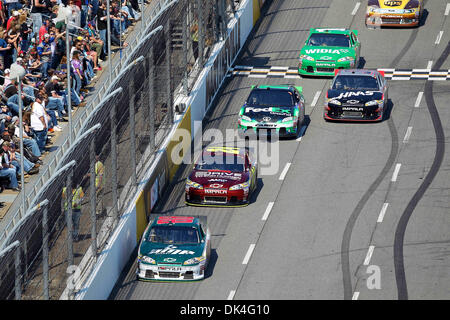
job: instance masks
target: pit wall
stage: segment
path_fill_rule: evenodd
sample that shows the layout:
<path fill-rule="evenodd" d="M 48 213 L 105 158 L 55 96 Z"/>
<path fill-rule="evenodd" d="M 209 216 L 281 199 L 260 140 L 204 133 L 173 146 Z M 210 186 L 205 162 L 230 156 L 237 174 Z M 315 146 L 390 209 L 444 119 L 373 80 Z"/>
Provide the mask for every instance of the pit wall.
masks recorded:
<path fill-rule="evenodd" d="M 140 183 L 134 200 L 121 217 L 117 226 L 108 244 L 99 256 L 93 270 L 76 294 L 74 299 L 83 300 L 103 300 L 107 299 L 138 244 L 148 223 L 148 218 L 155 204 L 165 191 L 170 192 L 166 188 L 178 169 L 183 157 L 181 138 L 188 132 L 192 141 L 196 134 L 201 134 L 193 124 L 197 121 L 201 121 L 212 104 L 229 71 L 257 20 L 260 18 L 260 12 L 265 0 L 246 0 L 242 4 L 235 17 L 228 25 L 228 37 L 214 46 L 211 56 L 189 96 L 180 96 L 175 99 L 175 104 L 180 103 L 186 104 L 186 109 L 182 114 L 178 115 L 173 127 L 163 144 L 146 175 Z"/>

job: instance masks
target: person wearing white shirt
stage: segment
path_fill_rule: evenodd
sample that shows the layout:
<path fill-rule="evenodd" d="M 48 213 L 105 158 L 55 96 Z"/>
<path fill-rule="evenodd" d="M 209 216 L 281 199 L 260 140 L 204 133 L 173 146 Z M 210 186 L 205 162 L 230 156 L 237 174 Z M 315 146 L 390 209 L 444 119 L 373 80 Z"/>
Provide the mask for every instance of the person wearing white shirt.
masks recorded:
<path fill-rule="evenodd" d="M 41 152 L 44 152 L 47 139 L 48 123 L 47 115 L 44 107 L 42 104 L 42 97 L 38 94 L 35 101 L 32 105 L 31 123 L 31 127 L 36 135 L 36 140 Z"/>

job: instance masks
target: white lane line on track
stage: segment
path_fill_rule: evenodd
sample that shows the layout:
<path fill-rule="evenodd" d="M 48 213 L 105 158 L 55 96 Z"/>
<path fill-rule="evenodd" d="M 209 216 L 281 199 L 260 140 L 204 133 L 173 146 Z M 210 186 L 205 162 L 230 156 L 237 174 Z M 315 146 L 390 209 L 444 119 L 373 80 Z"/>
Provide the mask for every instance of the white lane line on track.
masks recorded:
<path fill-rule="evenodd" d="M 391 179 L 392 182 L 396 182 L 397 180 L 398 174 L 400 170 L 401 166 L 401 164 L 399 163 L 397 164 L 396 165 L 393 175 Z"/>
<path fill-rule="evenodd" d="M 235 290 L 231 290 L 227 298 L 227 300 L 233 300 L 234 296 L 236 292 Z"/>
<path fill-rule="evenodd" d="M 370 245 L 367 253 L 363 264 L 367 266 L 368 265 L 369 265 L 371 259 L 375 246 L 371 245 L 371 247 Z"/>
<path fill-rule="evenodd" d="M 316 107 L 315 106 L 321 94 L 321 91 L 317 91 L 315 95 L 311 104 L 312 107 Z"/>
<path fill-rule="evenodd" d="M 388 203 L 384 203 L 377 220 L 378 223 L 381 223 L 383 220 L 389 204 Z"/>
<path fill-rule="evenodd" d="M 429 62 L 428 60 L 427 69 L 430 70 L 431 70 L 433 63 L 433 62 L 431 59 Z"/>
<path fill-rule="evenodd" d="M 444 31 L 440 31 L 436 39 L 435 43 L 437 46 L 440 42 Z"/>
<path fill-rule="evenodd" d="M 242 263 L 243 264 L 245 265 L 248 264 L 249 261 L 253 251 L 255 247 L 255 244 L 250 244 L 249 248 L 246 254 Z"/>
<path fill-rule="evenodd" d="M 448 16 L 450 12 L 450 3 L 447 3 L 445 11 L 445 14 L 443 15 Z"/>
<path fill-rule="evenodd" d="M 360 2 L 357 2 L 351 14 L 352 15 L 356 15 L 357 12 L 361 4 Z"/>
<path fill-rule="evenodd" d="M 411 135 L 412 130 L 412 126 L 411 126 L 409 127 L 408 127 L 404 138 L 403 141 L 403 143 L 407 143 Z"/>
<path fill-rule="evenodd" d="M 274 202 L 269 202 L 269 203 L 261 220 L 266 221 L 271 211 L 274 204 Z"/>
<path fill-rule="evenodd" d="M 424 92 L 419 92 L 418 96 L 415 103 L 415 107 L 418 108 L 422 99 Z"/>
<path fill-rule="evenodd" d="M 360 292 L 355 291 L 352 297 L 352 300 L 358 300 Z"/>
<path fill-rule="evenodd" d="M 284 168 L 279 178 L 279 180 L 284 180 L 285 177 L 288 171 L 291 164 L 292 163 L 287 163 Z"/>

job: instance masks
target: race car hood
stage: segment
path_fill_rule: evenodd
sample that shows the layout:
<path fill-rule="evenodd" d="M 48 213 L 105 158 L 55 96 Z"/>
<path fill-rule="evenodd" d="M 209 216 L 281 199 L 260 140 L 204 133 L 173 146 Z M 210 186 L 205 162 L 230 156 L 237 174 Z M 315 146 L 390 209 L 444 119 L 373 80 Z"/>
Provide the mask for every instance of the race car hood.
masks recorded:
<path fill-rule="evenodd" d="M 349 56 L 352 57 L 356 57 L 356 53 L 353 48 L 345 47 L 339 48 L 341 47 L 335 47 L 319 46 L 321 47 L 313 46 L 304 46 L 301 51 L 301 55 L 307 55 L 314 58 L 316 61 L 319 60 L 331 61 L 332 60 L 336 61 L 341 58 Z"/>
<path fill-rule="evenodd" d="M 238 184 L 248 181 L 248 173 L 243 173 L 226 171 L 212 170 L 207 171 L 205 170 L 194 170 L 188 178 L 192 181 L 201 184 L 205 188 L 227 189 L 232 186 Z"/>
<path fill-rule="evenodd" d="M 257 106 L 251 105 L 253 106 L 244 106 L 243 115 L 247 116 L 254 121 L 261 122 L 277 122 L 289 117 L 293 116 L 293 107 L 285 107 L 281 106 L 277 107 Z"/>
<path fill-rule="evenodd" d="M 382 92 L 377 91 L 361 90 L 335 90 L 329 89 L 327 94 L 328 99 L 334 99 L 339 101 L 342 103 L 348 103 L 349 101 L 354 104 L 363 104 L 370 101 L 375 100 L 382 100 L 382 96 L 383 96 Z"/>
<path fill-rule="evenodd" d="M 154 243 L 146 241 L 143 241 L 140 247 L 139 251 L 140 255 L 151 257 L 155 260 L 157 264 L 172 263 L 170 264 L 184 263 L 185 261 L 194 257 L 201 257 L 204 249 L 205 243 L 193 244 L 186 245 L 176 244 L 166 244 Z"/>

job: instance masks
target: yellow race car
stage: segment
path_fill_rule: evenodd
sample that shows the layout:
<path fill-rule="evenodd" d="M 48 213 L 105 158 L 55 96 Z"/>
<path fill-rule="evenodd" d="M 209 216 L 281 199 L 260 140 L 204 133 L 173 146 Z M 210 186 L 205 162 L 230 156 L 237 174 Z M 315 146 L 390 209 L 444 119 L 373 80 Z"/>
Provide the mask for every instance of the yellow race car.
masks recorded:
<path fill-rule="evenodd" d="M 419 26 L 423 11 L 423 0 L 368 0 L 368 4 L 366 14 L 366 27 L 380 27 L 384 26 L 401 27 L 414 27 Z"/>

